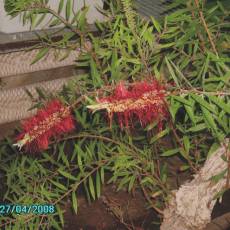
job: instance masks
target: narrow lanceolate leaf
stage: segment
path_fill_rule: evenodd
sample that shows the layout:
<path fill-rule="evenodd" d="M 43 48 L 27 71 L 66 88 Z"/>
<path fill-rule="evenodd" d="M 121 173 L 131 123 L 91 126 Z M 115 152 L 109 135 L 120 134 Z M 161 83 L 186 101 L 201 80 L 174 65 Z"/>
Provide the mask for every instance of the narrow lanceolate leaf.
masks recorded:
<path fill-rule="evenodd" d="M 59 1 L 58 14 L 60 14 L 63 8 L 64 4 L 64 0 L 61 0 Z"/>
<path fill-rule="evenodd" d="M 190 144 L 190 142 L 188 136 L 183 136 L 183 142 L 186 153 L 187 154 L 189 154 Z"/>
<path fill-rule="evenodd" d="M 76 195 L 76 194 L 75 190 L 73 193 L 72 191 L 72 202 L 73 208 L 76 214 L 78 213 L 78 203 Z"/>
<path fill-rule="evenodd" d="M 204 123 L 200 123 L 202 124 L 195 125 L 195 126 L 188 129 L 187 132 L 198 132 L 203 130 L 207 128 L 207 125 Z"/>
<path fill-rule="evenodd" d="M 161 26 L 159 22 L 152 16 L 151 15 L 151 20 L 153 23 L 153 24 L 158 32 L 161 33 Z"/>
<path fill-rule="evenodd" d="M 191 95 L 196 102 L 198 103 L 203 107 L 204 107 L 215 114 L 216 114 L 216 112 L 214 108 L 206 101 L 200 96 L 193 94 L 191 94 Z"/>
<path fill-rule="evenodd" d="M 95 61 L 94 61 L 92 57 L 90 61 L 90 66 L 91 76 L 94 83 L 94 86 L 98 86 L 102 84 L 102 82 L 100 74 L 98 71 Z"/>
<path fill-rule="evenodd" d="M 180 70 L 174 63 L 170 60 L 171 65 L 174 67 L 181 79 L 183 79 L 189 87 L 192 87 L 191 83 L 190 83 Z M 190 61 L 190 60 L 191 59 L 187 60 Z"/>
<path fill-rule="evenodd" d="M 130 180 L 129 182 L 128 191 L 130 192 L 134 185 L 136 179 L 137 178 L 133 175 Z"/>
<path fill-rule="evenodd" d="M 35 27 L 39 26 L 45 18 L 46 16 L 45 12 L 44 14 L 41 15 L 37 21 L 35 25 Z"/>
<path fill-rule="evenodd" d="M 64 152 L 61 154 L 61 158 L 64 164 L 68 167 L 69 167 L 69 162 Z"/>
<path fill-rule="evenodd" d="M 62 23 L 60 20 L 61 19 L 55 18 L 50 24 L 49 26 L 52 27 L 59 25 Z"/>
<path fill-rule="evenodd" d="M 180 166 L 180 168 L 179 168 L 181 172 L 185 171 L 191 167 L 188 165 L 182 165 L 184 166 Z"/>
<path fill-rule="evenodd" d="M 89 187 L 90 193 L 93 199 L 95 200 L 96 196 L 95 198 L 95 191 L 92 177 L 90 175 L 89 180 Z"/>
<path fill-rule="evenodd" d="M 217 133 L 217 127 L 215 122 L 213 118 L 213 116 L 206 108 L 202 107 L 201 107 L 204 118 L 205 121 L 209 128 L 213 131 L 215 132 L 213 133 Z"/>
<path fill-rule="evenodd" d="M 150 144 L 154 143 L 156 141 L 169 133 L 170 129 L 167 127 L 167 128 L 156 135 L 150 140 Z"/>
<path fill-rule="evenodd" d="M 226 112 L 230 114 L 230 106 L 223 102 L 224 101 L 219 98 L 215 96 L 210 95 L 209 98 L 209 99 L 215 103 L 216 105 Z"/>
<path fill-rule="evenodd" d="M 62 230 L 63 228 L 59 225 L 58 221 L 54 218 L 50 218 L 52 219 L 49 219 L 49 223 L 51 227 L 52 226 L 54 229 L 58 230 Z M 33 224 L 32 228 L 29 229 L 32 229 L 34 228 L 34 225 Z"/>
<path fill-rule="evenodd" d="M 194 126 L 196 124 L 196 120 L 194 112 L 192 107 L 186 105 L 184 106 L 188 116 L 192 122 Z"/>
<path fill-rule="evenodd" d="M 72 0 L 67 0 L 66 7 L 66 20 L 68 21 L 70 17 L 72 6 Z"/>
<path fill-rule="evenodd" d="M 160 155 L 166 157 L 175 155 L 175 154 L 179 152 L 181 150 L 178 148 L 174 149 L 173 149 L 166 151 L 162 154 Z"/>
<path fill-rule="evenodd" d="M 56 205 L 56 209 L 61 223 L 62 227 L 64 227 L 64 220 L 63 213 L 64 211 L 59 208 L 61 207 L 57 206 Z"/>
<path fill-rule="evenodd" d="M 102 167 L 100 171 L 101 175 L 100 178 L 101 176 L 101 183 L 104 184 L 104 167 Z"/>
<path fill-rule="evenodd" d="M 40 60 L 41 59 L 48 53 L 49 49 L 50 48 L 46 47 L 42 49 L 37 53 L 37 54 L 31 63 L 32 64 L 33 64 Z"/>
<path fill-rule="evenodd" d="M 165 60 L 169 71 L 171 76 L 172 76 L 173 79 L 177 86 L 178 87 L 180 87 L 177 77 L 175 74 L 175 73 L 170 63 L 169 62 L 168 58 L 166 57 L 165 56 Z"/>
<path fill-rule="evenodd" d="M 173 96 L 174 99 L 186 105 L 191 106 L 193 105 L 190 101 L 186 99 L 181 96 Z"/>
<path fill-rule="evenodd" d="M 49 181 L 57 187 L 64 191 L 68 190 L 67 189 L 64 185 L 58 182 L 56 182 L 52 180 Z"/>
<path fill-rule="evenodd" d="M 60 169 L 59 168 L 58 172 L 65 177 L 72 180 L 76 181 L 76 178 L 69 173 L 64 171 Z"/>
<path fill-rule="evenodd" d="M 99 198 L 101 194 L 101 182 L 100 175 L 99 171 L 97 171 L 96 176 L 96 188 L 97 198 Z"/>
<path fill-rule="evenodd" d="M 80 171 L 83 172 L 83 166 L 81 156 L 78 152 L 77 157 L 77 161 Z"/>
<path fill-rule="evenodd" d="M 208 159 L 220 146 L 220 144 L 215 142 L 216 143 L 213 143 L 208 152 L 207 157 Z"/>
<path fill-rule="evenodd" d="M 216 183 L 223 178 L 224 178 L 226 173 L 227 173 L 228 169 L 226 169 L 224 170 L 218 174 L 214 176 L 213 176 L 209 179 L 214 182 L 215 183 Z"/>

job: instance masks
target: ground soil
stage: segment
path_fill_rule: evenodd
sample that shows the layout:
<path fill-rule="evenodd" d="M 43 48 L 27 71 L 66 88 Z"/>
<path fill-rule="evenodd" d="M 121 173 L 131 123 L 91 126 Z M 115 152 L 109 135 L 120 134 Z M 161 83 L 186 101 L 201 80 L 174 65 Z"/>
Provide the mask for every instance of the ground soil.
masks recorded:
<path fill-rule="evenodd" d="M 145 200 L 142 193 L 140 191 L 136 191 L 133 193 L 128 193 L 124 191 L 116 192 L 112 185 L 104 187 L 102 198 L 90 204 L 86 201 L 85 197 L 81 197 L 79 202 L 79 214 L 77 215 L 72 211 L 70 202 L 66 204 L 65 210 L 66 208 L 65 218 L 66 224 L 64 230 L 124 230 L 128 229 L 137 230 L 160 230 L 159 224 L 160 220 L 156 213 L 151 209 L 147 209 Z M 206 230 L 230 230 L 230 222 L 227 228 L 222 228 L 221 225 L 226 227 L 226 213 L 230 213 L 230 190 L 224 193 L 222 202 L 217 202 L 212 213 L 212 220 L 225 214 L 225 218 L 219 218 L 217 224 L 210 224 Z"/>
<path fill-rule="evenodd" d="M 65 230 L 76 230 L 80 229 L 89 230 L 120 230 L 131 229 L 140 230 L 144 229 L 159 230 L 159 224 L 155 224 L 160 221 L 156 213 L 151 209 L 147 209 L 146 202 L 142 193 L 138 190 L 131 193 L 127 193 L 126 191 L 119 191 L 118 193 L 112 185 L 108 185 L 103 188 L 103 193 L 100 199 L 90 204 L 86 200 L 83 196 L 79 199 L 79 211 L 78 215 L 74 214 L 71 207 L 71 202 L 67 203 L 65 208 L 66 212 L 64 216 L 66 221 Z"/>

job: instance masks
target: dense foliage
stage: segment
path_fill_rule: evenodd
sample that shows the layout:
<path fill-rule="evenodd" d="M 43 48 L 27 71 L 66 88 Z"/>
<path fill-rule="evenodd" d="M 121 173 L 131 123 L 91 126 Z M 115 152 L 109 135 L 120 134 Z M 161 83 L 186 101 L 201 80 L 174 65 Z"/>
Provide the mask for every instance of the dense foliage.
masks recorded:
<path fill-rule="evenodd" d="M 96 35 L 89 32 L 85 17 L 89 8 L 85 7 L 77 12 L 73 11 L 74 0 L 60 0 L 58 10 L 51 9 L 48 0 L 5 0 L 6 8 L 11 15 L 23 14 L 23 23 L 31 23 L 33 28 L 39 25 L 46 16 L 51 15 L 48 26 L 63 25 L 66 30 L 61 40 L 53 41 L 52 34 L 41 37 L 41 50 L 35 59 L 37 61 L 45 56 L 50 48 L 71 50 L 82 47 L 81 55 L 77 60 L 76 68 L 85 69 L 85 74 L 76 76 L 75 80 L 69 83 L 58 96 L 66 104 L 75 104 L 74 113 L 77 123 L 76 132 L 54 141 L 48 150 L 35 155 L 26 154 L 13 147 L 11 139 L 0 142 L 0 162 L 1 182 L 4 186 L 3 202 L 23 204 L 39 204 L 50 203 L 56 206 L 57 212 L 51 215 L 13 214 L 1 217 L 1 226 L 10 229 L 45 229 L 50 228 L 61 229 L 64 224 L 63 206 L 67 198 L 71 200 L 74 212 L 78 212 L 77 192 L 79 188 L 83 188 L 89 201 L 100 197 L 102 184 L 107 183 L 116 183 L 118 189 L 142 189 L 149 206 L 156 210 L 161 215 L 171 191 L 176 186 L 175 178 L 180 176 L 180 173 L 186 171 L 188 176 L 197 171 L 205 160 L 229 134 L 230 128 L 229 116 L 230 112 L 229 91 L 230 80 L 229 61 L 229 9 L 218 1 L 208 5 L 205 1 L 176 1 L 168 7 L 177 9 L 162 19 L 144 19 L 136 13 L 131 0 L 116 0 L 108 2 L 108 10 L 100 9 L 106 17 L 106 21 L 95 23 L 98 30 Z M 91 113 L 85 106 L 95 103 L 95 97 L 109 95 L 114 86 L 122 80 L 128 84 L 145 79 L 149 81 L 155 79 L 167 88 L 167 101 L 170 118 L 163 124 L 163 129 L 159 132 L 156 121 L 143 128 L 137 121 L 132 129 L 121 129 L 115 120 L 110 128 L 104 112 Z M 111 176 L 105 182 L 105 174 Z"/>

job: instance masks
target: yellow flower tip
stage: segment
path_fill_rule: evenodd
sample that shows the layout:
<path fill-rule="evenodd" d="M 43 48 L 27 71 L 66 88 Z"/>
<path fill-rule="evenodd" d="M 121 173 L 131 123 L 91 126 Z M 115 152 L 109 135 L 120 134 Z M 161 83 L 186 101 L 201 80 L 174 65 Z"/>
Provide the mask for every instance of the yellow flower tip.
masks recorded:
<path fill-rule="evenodd" d="M 25 134 L 24 138 L 18 141 L 17 143 L 13 144 L 13 146 L 15 146 L 19 148 L 20 151 L 24 145 L 30 141 L 30 136 L 27 134 Z"/>

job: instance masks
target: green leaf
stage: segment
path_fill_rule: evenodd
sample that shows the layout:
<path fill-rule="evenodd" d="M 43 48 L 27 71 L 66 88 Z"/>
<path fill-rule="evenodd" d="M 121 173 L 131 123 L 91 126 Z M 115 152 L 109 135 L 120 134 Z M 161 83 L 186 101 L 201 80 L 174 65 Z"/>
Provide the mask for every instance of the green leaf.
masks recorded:
<path fill-rule="evenodd" d="M 101 176 L 101 183 L 104 184 L 104 167 L 101 167 L 100 171 L 101 175 L 100 178 Z"/>
<path fill-rule="evenodd" d="M 66 7 L 66 20 L 68 21 L 69 20 L 72 7 L 72 0 L 67 0 Z"/>
<path fill-rule="evenodd" d="M 174 99 L 184 104 L 189 106 L 193 106 L 193 105 L 190 101 L 186 99 L 181 96 L 172 96 Z"/>
<path fill-rule="evenodd" d="M 51 218 L 50 220 L 49 218 L 49 222 L 52 227 L 56 230 L 63 230 L 62 226 L 61 228 L 58 222 L 55 218 Z M 34 229 L 34 225 L 31 226 L 33 227 L 29 230 L 33 230 Z"/>
<path fill-rule="evenodd" d="M 78 203 L 76 195 L 76 193 L 74 190 L 72 193 L 72 202 L 73 208 L 76 214 L 78 213 Z"/>
<path fill-rule="evenodd" d="M 59 217 L 62 227 L 64 227 L 64 218 L 63 214 L 64 210 L 61 210 L 59 206 L 60 205 L 56 205 L 56 209 L 59 216 Z"/>
<path fill-rule="evenodd" d="M 160 23 L 156 20 L 155 19 L 152 15 L 151 17 L 150 17 L 153 24 L 158 32 L 161 33 L 161 27 Z"/>
<path fill-rule="evenodd" d="M 186 159 L 190 158 L 189 157 L 185 149 L 183 148 L 179 148 L 180 151 L 179 151 L 182 157 L 184 157 Z"/>
<path fill-rule="evenodd" d="M 39 26 L 45 18 L 46 16 L 46 14 L 43 14 L 43 16 L 42 14 L 36 23 L 35 27 Z"/>
<path fill-rule="evenodd" d="M 61 24 L 62 22 L 61 23 L 60 19 L 56 18 L 48 25 L 51 27 L 53 27 Z"/>
<path fill-rule="evenodd" d="M 209 150 L 208 155 L 207 153 L 207 158 L 209 158 L 220 146 L 220 144 L 218 143 L 213 143 Z"/>
<path fill-rule="evenodd" d="M 132 175 L 130 181 L 129 182 L 128 191 L 130 192 L 134 185 L 136 179 L 135 175 Z"/>
<path fill-rule="evenodd" d="M 138 64 L 142 64 L 140 60 L 137 58 L 124 58 L 124 59 L 126 62 L 138 65 Z"/>
<path fill-rule="evenodd" d="M 65 153 L 63 153 L 65 152 L 61 153 L 61 158 L 64 164 L 68 167 L 69 167 L 69 162 L 67 158 Z"/>
<path fill-rule="evenodd" d="M 62 184 L 58 182 L 51 180 L 49 181 L 57 187 L 64 191 L 65 191 L 69 190 Z"/>
<path fill-rule="evenodd" d="M 160 132 L 152 138 L 151 137 L 150 144 L 152 144 L 156 141 L 169 133 L 170 129 L 167 127 L 166 129 Z"/>
<path fill-rule="evenodd" d="M 188 86 L 192 88 L 192 85 L 191 84 L 183 74 L 179 68 L 172 62 L 174 61 L 169 60 L 173 67 L 174 67 L 178 74 L 181 78 L 182 79 L 185 81 Z M 191 61 L 189 60 L 188 60 L 189 62 Z"/>
<path fill-rule="evenodd" d="M 216 114 L 216 112 L 214 108 L 200 96 L 193 94 L 191 94 L 192 98 L 199 104 L 203 107 L 204 107 L 215 114 Z"/>
<path fill-rule="evenodd" d="M 171 76 L 172 76 L 173 79 L 177 86 L 178 87 L 180 87 L 179 83 L 174 71 L 173 70 L 173 69 L 170 63 L 169 62 L 168 58 L 166 57 L 165 56 L 165 60 L 169 71 Z"/>
<path fill-rule="evenodd" d="M 31 65 L 35 63 L 41 59 L 48 53 L 49 49 L 48 47 L 44 47 L 46 48 L 42 48 L 37 54 L 31 63 Z"/>
<path fill-rule="evenodd" d="M 43 90 L 38 87 L 35 88 L 36 90 L 37 95 L 38 93 L 39 99 L 47 99 L 47 97 L 44 92 Z"/>
<path fill-rule="evenodd" d="M 167 164 L 163 163 L 165 164 L 162 166 L 161 165 L 160 172 L 160 177 L 163 183 L 165 183 L 167 180 L 167 176 L 168 178 L 167 173 L 168 170 L 167 169 Z"/>
<path fill-rule="evenodd" d="M 121 190 L 124 186 L 125 185 L 130 181 L 130 177 L 129 176 L 125 171 L 124 175 L 120 181 L 120 182 L 118 186 L 117 191 Z"/>
<path fill-rule="evenodd" d="M 183 138 L 183 142 L 185 150 L 187 155 L 189 154 L 190 146 L 190 142 L 188 136 L 185 136 L 184 134 Z"/>
<path fill-rule="evenodd" d="M 172 117 L 173 121 L 175 121 L 176 115 L 178 111 L 182 106 L 181 103 L 180 104 L 177 100 L 176 102 L 173 97 L 170 98 L 171 104 L 170 102 L 171 106 L 169 108 L 170 113 Z"/>
<path fill-rule="evenodd" d="M 96 196 L 95 198 L 95 191 L 92 177 L 90 175 L 89 180 L 89 187 L 90 193 L 93 199 L 95 200 Z"/>
<path fill-rule="evenodd" d="M 92 57 L 90 60 L 90 69 L 91 75 L 93 82 L 93 83 L 95 87 L 103 85 L 102 84 L 102 80 L 99 72 L 98 71 L 95 61 L 94 61 Z"/>
<path fill-rule="evenodd" d="M 180 166 L 180 168 L 179 168 L 181 172 L 188 170 L 190 167 L 189 165 L 182 165 L 184 166 Z"/>
<path fill-rule="evenodd" d="M 187 105 L 184 105 L 186 111 L 188 115 L 188 116 L 192 122 L 194 126 L 195 124 L 196 126 L 196 120 L 195 115 L 193 109 L 193 105 L 192 107 Z"/>
<path fill-rule="evenodd" d="M 161 44 L 156 46 L 156 48 L 161 49 L 163 49 L 171 47 L 175 45 L 175 42 L 170 42 L 172 43 Z"/>
<path fill-rule="evenodd" d="M 206 123 L 211 130 L 215 133 L 217 133 L 217 127 L 215 122 L 213 118 L 213 116 L 206 108 L 202 107 L 201 108 L 203 115 L 204 119 L 206 122 Z"/>
<path fill-rule="evenodd" d="M 83 172 L 83 165 L 81 157 L 81 155 L 78 151 L 77 157 L 77 161 L 80 171 Z"/>
<path fill-rule="evenodd" d="M 64 0 L 59 0 L 58 13 L 59 14 L 60 14 L 63 8 L 64 4 Z"/>
<path fill-rule="evenodd" d="M 187 132 L 198 132 L 203 130 L 207 128 L 207 125 L 204 123 L 200 123 L 202 124 L 198 124 L 188 129 Z"/>
<path fill-rule="evenodd" d="M 58 172 L 65 177 L 72 180 L 76 181 L 77 180 L 76 177 L 73 176 L 69 173 L 60 169 L 59 168 Z"/>
<path fill-rule="evenodd" d="M 227 173 L 228 169 L 227 168 L 221 172 L 220 173 L 216 175 L 211 177 L 210 180 L 214 182 L 215 183 L 216 183 L 223 178 L 224 178 L 226 173 Z"/>
<path fill-rule="evenodd" d="M 225 103 L 219 98 L 215 96 L 209 95 L 209 99 L 212 101 L 223 110 L 228 113 L 230 114 L 230 106 Z"/>
<path fill-rule="evenodd" d="M 165 157 L 172 156 L 179 152 L 181 150 L 178 148 L 174 149 L 173 149 L 165 151 L 163 154 L 160 155 L 163 157 Z"/>
<path fill-rule="evenodd" d="M 96 188 L 97 198 L 99 198 L 101 194 L 101 182 L 100 175 L 99 171 L 97 171 L 96 176 Z"/>

